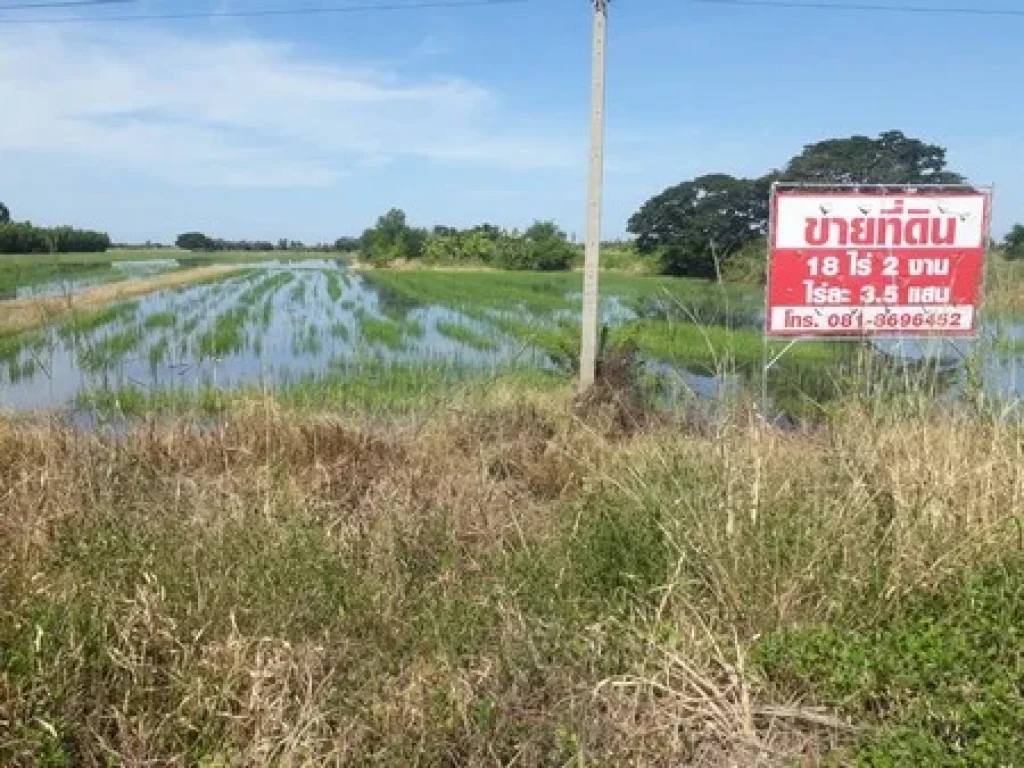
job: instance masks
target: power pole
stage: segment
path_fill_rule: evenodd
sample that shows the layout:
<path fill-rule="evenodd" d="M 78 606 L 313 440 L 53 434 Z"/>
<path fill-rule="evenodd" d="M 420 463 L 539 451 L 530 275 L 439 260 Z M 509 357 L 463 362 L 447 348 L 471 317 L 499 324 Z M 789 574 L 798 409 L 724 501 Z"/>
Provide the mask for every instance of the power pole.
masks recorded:
<path fill-rule="evenodd" d="M 599 276 L 604 156 L 605 88 L 608 0 L 592 0 L 594 7 L 591 131 L 584 277 L 582 331 L 579 387 L 581 392 L 588 390 L 595 382 L 598 336 Z"/>

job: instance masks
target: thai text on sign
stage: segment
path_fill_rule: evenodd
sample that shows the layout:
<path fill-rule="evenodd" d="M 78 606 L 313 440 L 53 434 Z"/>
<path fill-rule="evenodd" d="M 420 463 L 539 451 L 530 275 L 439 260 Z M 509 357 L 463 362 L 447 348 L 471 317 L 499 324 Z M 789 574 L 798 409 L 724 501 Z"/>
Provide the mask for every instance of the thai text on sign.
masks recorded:
<path fill-rule="evenodd" d="M 920 335 L 971 336 L 978 330 L 990 204 L 988 193 L 915 191 L 910 189 L 899 192 L 812 192 L 805 190 L 779 190 L 774 194 L 769 262 L 766 333 L 772 336 L 907 336 Z"/>

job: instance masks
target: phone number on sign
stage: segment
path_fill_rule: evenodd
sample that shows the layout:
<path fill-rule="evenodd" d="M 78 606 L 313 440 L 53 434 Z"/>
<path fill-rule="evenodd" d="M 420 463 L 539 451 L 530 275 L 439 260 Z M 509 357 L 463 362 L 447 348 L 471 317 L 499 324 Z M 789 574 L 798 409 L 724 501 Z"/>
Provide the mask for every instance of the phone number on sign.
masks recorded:
<path fill-rule="evenodd" d="M 916 331 L 921 332 L 969 332 L 973 329 L 974 307 L 967 306 L 934 308 L 912 307 L 860 308 L 774 307 L 771 316 L 771 331 L 797 333 L 804 331 L 824 331 L 834 333 L 848 332 L 857 333 Z"/>

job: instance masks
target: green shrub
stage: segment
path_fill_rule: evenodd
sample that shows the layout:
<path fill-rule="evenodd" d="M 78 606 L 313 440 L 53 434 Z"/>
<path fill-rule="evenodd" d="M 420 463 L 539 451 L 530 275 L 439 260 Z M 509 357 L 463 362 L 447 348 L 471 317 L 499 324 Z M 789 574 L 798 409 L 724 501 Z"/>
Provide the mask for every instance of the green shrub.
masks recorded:
<path fill-rule="evenodd" d="M 513 270 L 554 271 L 563 271 L 569 269 L 575 257 L 575 252 L 565 233 L 552 222 L 536 222 L 520 237 L 505 237 L 500 241 L 496 256 L 497 265 L 503 268 Z"/>

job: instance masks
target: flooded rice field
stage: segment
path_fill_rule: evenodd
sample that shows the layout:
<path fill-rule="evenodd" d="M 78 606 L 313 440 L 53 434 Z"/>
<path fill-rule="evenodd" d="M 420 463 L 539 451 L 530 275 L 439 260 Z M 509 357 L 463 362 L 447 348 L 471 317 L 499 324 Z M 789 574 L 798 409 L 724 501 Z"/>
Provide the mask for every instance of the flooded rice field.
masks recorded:
<path fill-rule="evenodd" d="M 218 281 L 155 293 L 38 330 L 0 338 L 0 408 L 18 411 L 111 409 L 122 412 L 179 404 L 205 406 L 227 392 L 272 390 L 332 402 L 359 389 L 363 399 L 385 401 L 424 392 L 438 385 L 508 371 L 568 376 L 573 372 L 578 334 L 579 275 L 397 273 L 353 273 L 340 262 L 315 260 L 293 263 L 272 262 L 244 269 Z M 602 314 L 614 340 L 634 343 L 650 377 L 670 401 L 686 396 L 712 400 L 759 376 L 764 349 L 758 329 L 764 317 L 756 291 L 726 295 L 662 280 L 623 278 L 605 281 Z M 1024 324 L 993 322 L 981 341 L 957 346 L 941 342 L 876 344 L 876 357 L 901 364 L 936 361 L 954 394 L 970 384 L 1014 401 L 1024 392 Z M 811 369 L 825 371 L 842 357 L 842 346 L 807 343 L 788 351 L 771 377 L 780 389 L 803 386 Z M 26 287 L 23 298 L 80 290 L 94 280 L 153 275 L 180 266 L 168 261 L 115 264 L 101 274 L 74 278 L 64 285 L 44 284 Z"/>

